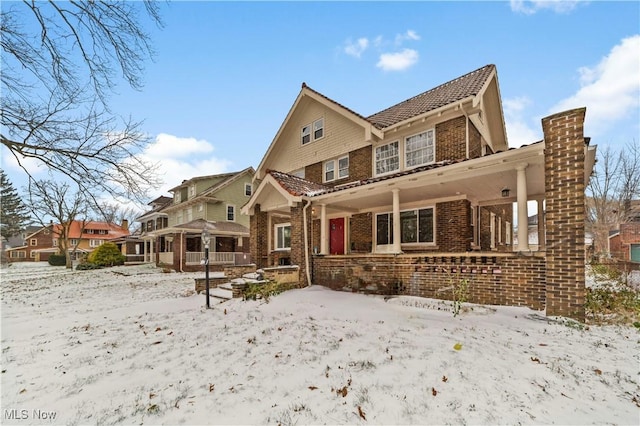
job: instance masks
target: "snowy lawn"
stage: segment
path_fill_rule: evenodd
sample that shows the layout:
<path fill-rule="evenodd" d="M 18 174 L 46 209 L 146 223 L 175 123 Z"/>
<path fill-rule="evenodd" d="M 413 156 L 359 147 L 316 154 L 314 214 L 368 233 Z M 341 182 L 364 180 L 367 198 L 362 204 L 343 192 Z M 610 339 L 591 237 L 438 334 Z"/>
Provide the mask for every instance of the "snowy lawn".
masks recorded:
<path fill-rule="evenodd" d="M 205 310 L 205 296 L 193 294 L 194 279 L 203 273 L 165 273 L 151 266 L 120 267 L 94 271 L 71 271 L 42 264 L 15 264 L 0 273 L 2 297 L 1 424 L 509 424 L 640 424 L 640 332 L 631 326 L 583 326 L 567 320 L 544 318 L 544 313 L 518 308 L 467 305 L 465 312 L 454 318 L 449 303 L 410 297 L 390 298 L 335 292 L 316 286 L 287 292 L 265 301 L 212 303 L 212 309 Z"/>

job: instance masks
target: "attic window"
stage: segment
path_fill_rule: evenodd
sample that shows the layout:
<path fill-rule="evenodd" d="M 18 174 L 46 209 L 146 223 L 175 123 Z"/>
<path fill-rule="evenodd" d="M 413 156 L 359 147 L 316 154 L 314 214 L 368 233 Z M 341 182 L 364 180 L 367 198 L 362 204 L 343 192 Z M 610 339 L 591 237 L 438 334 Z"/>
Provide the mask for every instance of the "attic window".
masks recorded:
<path fill-rule="evenodd" d="M 316 120 L 311 124 L 306 125 L 302 127 L 301 132 L 301 141 L 303 145 L 316 140 L 321 139 L 324 135 L 324 118 L 319 118 L 321 119 Z M 311 132 L 313 128 L 313 133 Z"/>

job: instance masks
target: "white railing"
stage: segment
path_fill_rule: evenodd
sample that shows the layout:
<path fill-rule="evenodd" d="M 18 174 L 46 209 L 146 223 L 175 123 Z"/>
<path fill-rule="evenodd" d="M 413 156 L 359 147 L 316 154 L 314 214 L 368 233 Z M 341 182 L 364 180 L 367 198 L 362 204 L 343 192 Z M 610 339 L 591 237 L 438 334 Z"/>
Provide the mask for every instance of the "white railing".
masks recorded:
<path fill-rule="evenodd" d="M 235 264 L 235 253 L 231 252 L 209 252 L 209 264 Z M 205 256 L 205 252 L 186 252 L 186 265 L 200 264 Z"/>

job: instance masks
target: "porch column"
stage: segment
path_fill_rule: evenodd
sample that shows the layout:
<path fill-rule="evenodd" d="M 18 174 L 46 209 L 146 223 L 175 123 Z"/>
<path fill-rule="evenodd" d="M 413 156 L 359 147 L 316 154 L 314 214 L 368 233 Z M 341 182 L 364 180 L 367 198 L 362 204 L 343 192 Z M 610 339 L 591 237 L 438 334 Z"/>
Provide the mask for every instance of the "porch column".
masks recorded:
<path fill-rule="evenodd" d="M 329 251 L 328 247 L 327 232 L 326 206 L 327 205 L 321 204 L 320 207 L 320 218 L 321 222 L 320 227 L 320 255 L 327 255 Z"/>
<path fill-rule="evenodd" d="M 518 242 L 517 251 L 529 251 L 528 238 L 528 223 L 527 200 L 527 194 L 526 171 L 528 164 L 521 164 L 516 167 L 517 173 L 517 199 L 518 221 Z"/>
<path fill-rule="evenodd" d="M 399 189 L 392 189 L 393 197 L 393 253 L 401 253 L 401 237 L 400 214 L 400 208 Z"/>
<path fill-rule="evenodd" d="M 545 237 L 545 226 L 544 209 L 543 200 L 537 200 L 537 205 L 538 227 L 538 251 L 544 251 L 546 246 Z"/>

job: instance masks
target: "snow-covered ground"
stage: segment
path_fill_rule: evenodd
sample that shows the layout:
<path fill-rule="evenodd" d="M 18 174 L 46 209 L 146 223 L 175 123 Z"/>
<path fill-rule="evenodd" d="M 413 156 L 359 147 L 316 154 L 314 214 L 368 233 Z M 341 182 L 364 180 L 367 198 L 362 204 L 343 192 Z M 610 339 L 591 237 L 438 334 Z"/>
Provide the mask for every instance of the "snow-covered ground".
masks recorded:
<path fill-rule="evenodd" d="M 151 266 L 120 267 L 94 271 L 71 271 L 42 264 L 23 263 L 2 270 L 0 276 L 2 297 L 1 424 L 498 424 L 640 424 L 640 334 L 636 328 L 615 326 L 582 326 L 566 320 L 544 318 L 544 313 L 522 308 L 467 305 L 465 312 L 455 318 L 447 302 L 408 297 L 390 298 L 336 292 L 314 286 L 277 295 L 268 302 L 231 300 L 205 309 L 205 296 L 193 294 L 194 279 L 203 273 L 165 273 Z"/>

